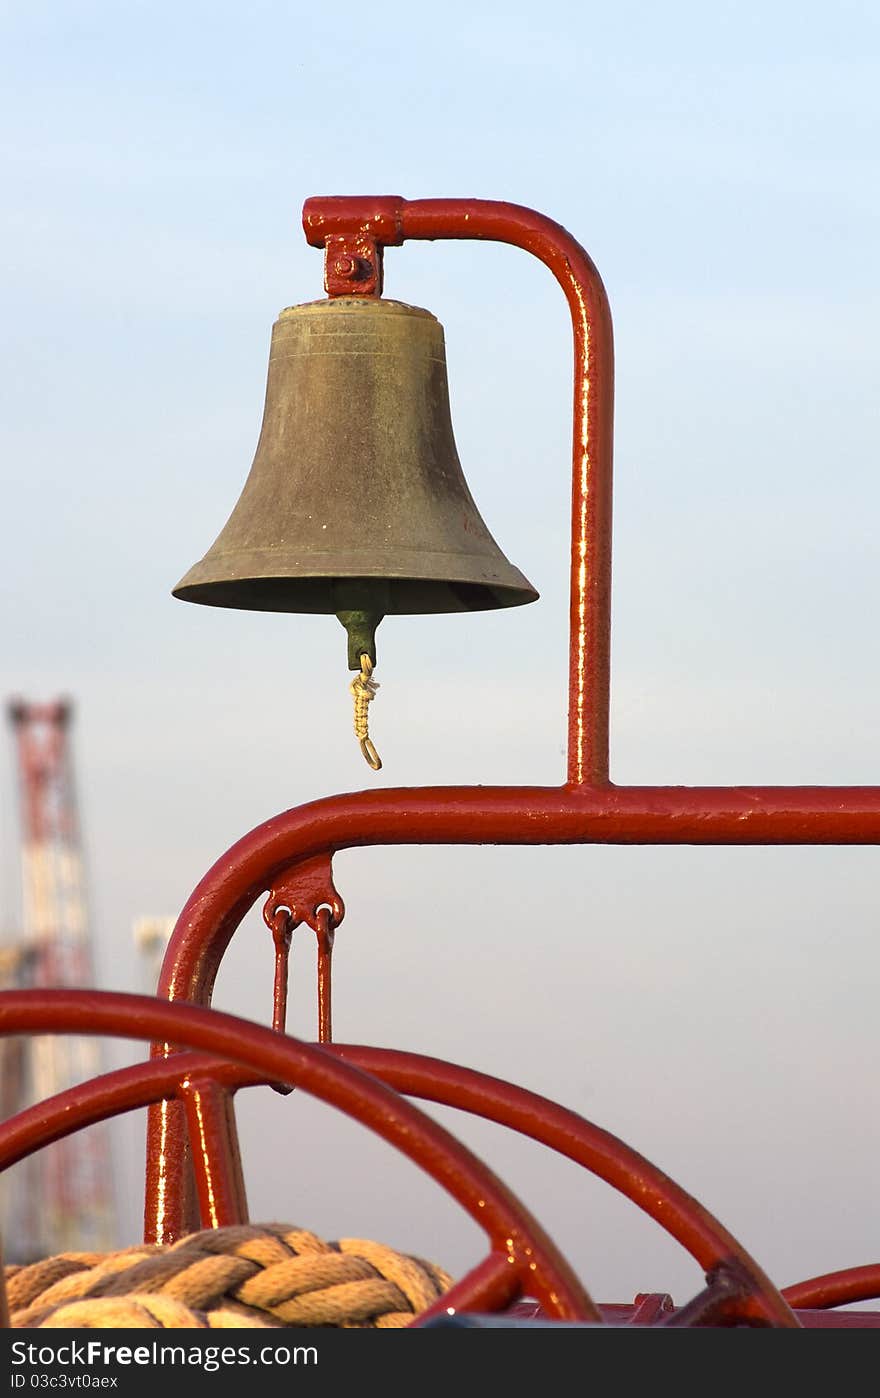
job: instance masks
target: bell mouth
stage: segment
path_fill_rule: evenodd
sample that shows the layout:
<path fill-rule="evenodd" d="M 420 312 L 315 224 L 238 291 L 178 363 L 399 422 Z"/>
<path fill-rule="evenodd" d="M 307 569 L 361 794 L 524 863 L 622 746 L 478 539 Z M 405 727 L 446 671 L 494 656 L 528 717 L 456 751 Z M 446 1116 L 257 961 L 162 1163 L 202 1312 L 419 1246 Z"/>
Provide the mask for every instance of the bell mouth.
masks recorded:
<path fill-rule="evenodd" d="M 450 578 L 443 580 L 432 578 L 353 575 L 345 580 L 336 575 L 301 578 L 284 576 L 235 578 L 211 581 L 183 580 L 173 591 L 173 596 L 182 600 L 226 608 L 313 614 L 335 614 L 339 609 L 339 584 L 343 581 L 362 585 L 365 589 L 381 587 L 384 593 L 382 611 L 385 615 L 436 614 L 492 610 L 527 604 L 538 599 L 539 594 L 525 579 L 518 585 Z"/>

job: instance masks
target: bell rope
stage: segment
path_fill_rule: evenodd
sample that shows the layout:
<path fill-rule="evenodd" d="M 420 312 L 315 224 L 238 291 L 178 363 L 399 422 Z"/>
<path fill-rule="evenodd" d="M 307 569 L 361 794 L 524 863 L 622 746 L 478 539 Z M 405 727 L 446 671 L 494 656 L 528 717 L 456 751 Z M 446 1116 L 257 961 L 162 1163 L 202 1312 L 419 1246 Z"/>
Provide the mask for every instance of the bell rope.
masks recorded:
<path fill-rule="evenodd" d="M 375 697 L 379 684 L 372 679 L 373 663 L 369 655 L 365 652 L 360 655 L 361 671 L 351 682 L 349 687 L 354 699 L 354 730 L 365 759 L 373 770 L 381 770 L 382 762 L 369 736 L 368 715 L 368 706 Z"/>

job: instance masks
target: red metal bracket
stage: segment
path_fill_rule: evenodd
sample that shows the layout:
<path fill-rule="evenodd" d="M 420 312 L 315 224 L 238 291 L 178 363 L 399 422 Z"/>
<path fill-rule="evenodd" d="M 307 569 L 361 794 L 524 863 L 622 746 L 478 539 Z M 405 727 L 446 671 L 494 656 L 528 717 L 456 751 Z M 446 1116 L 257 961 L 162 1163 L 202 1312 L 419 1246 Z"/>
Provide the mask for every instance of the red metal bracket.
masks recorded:
<path fill-rule="evenodd" d="M 263 911 L 264 920 L 270 928 L 279 909 L 286 908 L 289 912 L 293 930 L 305 921 L 318 935 L 322 930 L 321 909 L 329 909 L 332 925 L 338 928 L 345 915 L 344 903 L 333 882 L 331 855 L 323 852 L 310 858 L 299 860 L 274 877 Z"/>
<path fill-rule="evenodd" d="M 398 196 L 369 198 L 331 197 L 310 199 L 303 210 L 303 225 L 307 240 L 312 246 L 325 247 L 324 285 L 328 295 L 380 296 L 383 288 L 383 248 L 403 242 L 398 213 L 405 202 Z"/>
<path fill-rule="evenodd" d="M 344 917 L 344 904 L 333 883 L 331 857 L 327 852 L 294 864 L 275 879 L 263 909 L 263 918 L 272 933 L 276 951 L 273 999 L 273 1027 L 282 1033 L 286 1025 L 289 951 L 292 933 L 301 923 L 306 922 L 316 933 L 318 948 L 317 974 L 318 1010 L 318 1037 L 320 1042 L 329 1042 L 331 1035 L 331 961 L 336 929 Z"/>

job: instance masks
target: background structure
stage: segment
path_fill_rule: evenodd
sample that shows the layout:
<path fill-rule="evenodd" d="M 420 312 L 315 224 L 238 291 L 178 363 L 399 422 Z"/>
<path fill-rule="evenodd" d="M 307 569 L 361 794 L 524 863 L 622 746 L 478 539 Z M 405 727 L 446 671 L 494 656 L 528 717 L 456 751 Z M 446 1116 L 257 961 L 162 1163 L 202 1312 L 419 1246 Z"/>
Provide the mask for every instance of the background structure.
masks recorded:
<path fill-rule="evenodd" d="M 878 340 L 880 18 L 871 3 L 616 4 L 447 3 L 441 12 L 392 0 L 374 17 L 344 1 L 325 11 L 301 4 L 37 3 L 2 6 L 2 318 L 2 694 L 71 695 L 99 984 L 142 990 L 135 921 L 179 909 L 206 868 L 238 837 L 275 812 L 323 795 L 379 783 L 560 782 L 565 727 L 571 334 L 562 294 L 535 259 L 498 245 L 411 244 L 386 256 L 386 295 L 429 307 L 446 327 L 453 423 L 467 480 L 497 542 L 542 593 L 538 604 L 504 613 L 385 621 L 370 728 L 386 766 L 373 776 L 352 739 L 343 632 L 333 619 L 224 612 L 173 601 L 169 591 L 226 521 L 246 475 L 259 433 L 271 323 L 283 306 L 321 296 L 321 255 L 305 245 L 298 218 L 307 195 L 374 192 L 512 199 L 557 218 L 587 247 L 609 289 L 617 346 L 611 778 L 621 783 L 878 782 Z M 649 1156 L 717 1213 L 779 1284 L 874 1258 L 879 1223 L 876 852 L 872 849 L 583 849 L 348 851 L 334 862 L 348 914 L 336 940 L 334 1029 L 338 1037 L 432 1052 L 519 1081 L 591 1116 Z M 326 1236 L 371 1236 L 461 1271 L 481 1246 L 470 1224 L 407 1164 L 328 1110 L 266 1091 L 240 1097 L 253 1217 L 298 1222 Z M 544 1220 L 600 1301 L 628 1301 L 637 1290 L 695 1291 L 695 1265 L 632 1207 L 572 1167 L 485 1125 L 454 1123 Z M 233 942 L 217 986 L 218 1006 L 267 1020 L 272 965 L 268 934 L 253 914 Z M 126 1243 L 141 1227 L 142 1122 L 116 1127 Z M 13 926 L 19 901 L 12 752 L 3 750 L 2 923 Z M 295 934 L 291 1028 L 313 1034 L 312 936 Z"/>
<path fill-rule="evenodd" d="M 7 714 L 16 755 L 22 900 L 17 930 L 5 939 L 2 950 L 2 988 L 35 989 L 89 987 L 95 983 L 91 919 L 84 874 L 74 762 L 70 734 L 74 710 L 65 698 L 37 705 L 19 696 L 9 702 Z M 108 1122 L 99 1122 L 26 1157 L 0 1177 L 1 1233 L 5 1263 L 28 1264 L 59 1252 L 105 1251 L 113 1246 L 118 1230 L 115 1206 L 115 1175 Z M 4 1117 L 46 1100 L 99 1074 L 103 1065 L 105 1044 L 92 1035 L 32 1035 L 0 1039 L 0 1093 Z"/>

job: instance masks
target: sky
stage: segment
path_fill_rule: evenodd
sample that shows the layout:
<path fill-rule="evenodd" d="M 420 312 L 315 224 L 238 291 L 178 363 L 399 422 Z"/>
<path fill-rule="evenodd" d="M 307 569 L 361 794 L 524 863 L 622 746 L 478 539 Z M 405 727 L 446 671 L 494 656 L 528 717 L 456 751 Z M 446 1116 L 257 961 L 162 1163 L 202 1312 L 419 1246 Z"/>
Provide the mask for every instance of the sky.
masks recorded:
<path fill-rule="evenodd" d="M 387 785 L 561 783 L 565 774 L 572 342 L 565 298 L 538 260 L 500 244 L 412 243 L 386 254 L 385 295 L 431 309 L 445 328 L 455 438 L 468 484 L 500 548 L 540 591 L 538 603 L 501 612 L 385 620 L 370 730 L 385 766 L 373 774 L 352 737 L 344 634 L 334 618 L 232 612 L 175 601 L 170 590 L 213 541 L 242 488 L 259 435 L 271 325 L 281 309 L 322 295 L 322 257 L 302 237 L 301 206 L 310 195 L 360 193 L 505 199 L 561 222 L 596 262 L 612 305 L 616 362 L 611 775 L 618 784 L 878 784 L 878 512 L 880 14 L 872 3 L 519 3 L 323 7 L 293 3 L 0 3 L 0 439 L 3 451 L 1 693 L 37 700 L 70 695 L 97 985 L 125 991 L 154 989 L 131 930 L 141 916 L 175 916 L 207 869 L 240 837 L 276 813 L 326 795 Z M 333 859 L 347 914 L 336 938 L 334 1024 L 337 1038 L 435 1054 L 540 1091 L 623 1137 L 709 1207 L 779 1285 L 877 1259 L 877 860 L 873 848 L 361 848 Z M 252 1218 L 299 1223 L 326 1237 L 368 1236 L 461 1273 L 485 1251 L 480 1232 L 430 1180 L 330 1107 L 261 1089 L 237 1098 Z M 666 1290 L 681 1304 L 702 1285 L 697 1264 L 633 1205 L 580 1169 L 497 1128 L 437 1111 L 533 1209 L 599 1302 Z M 257 908 L 243 922 L 220 969 L 214 1005 L 265 1023 L 271 1013 L 271 948 Z M 0 922 L 14 934 L 19 914 L 17 805 L 11 734 L 0 757 Z M 113 1131 L 123 1243 L 138 1240 L 143 1200 L 143 1118 L 130 1117 Z M 290 1031 L 313 1038 L 313 935 L 294 935 Z M 140 1056 L 140 1045 L 106 1045 L 108 1065 Z"/>

